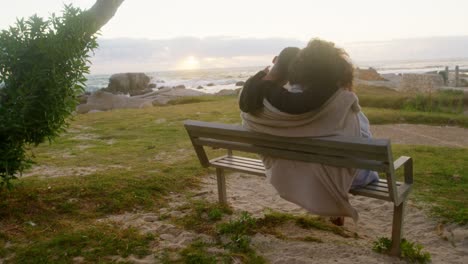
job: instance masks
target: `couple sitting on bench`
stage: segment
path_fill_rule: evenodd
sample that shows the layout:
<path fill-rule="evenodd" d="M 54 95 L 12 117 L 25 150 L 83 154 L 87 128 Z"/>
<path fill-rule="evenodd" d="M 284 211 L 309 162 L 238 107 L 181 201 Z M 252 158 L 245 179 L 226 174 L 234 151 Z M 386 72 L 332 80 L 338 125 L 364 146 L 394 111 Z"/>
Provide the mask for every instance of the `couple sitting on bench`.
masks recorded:
<path fill-rule="evenodd" d="M 290 137 L 318 137 L 339 135 L 371 138 L 368 119 L 361 111 L 356 94 L 352 91 L 353 68 L 345 51 L 336 47 L 333 43 L 315 39 L 302 49 L 290 47 L 283 50 L 273 61 L 274 65 L 271 69 L 267 68 L 247 80 L 240 95 L 239 103 L 243 125 L 247 130 L 279 136 Z M 343 225 L 345 216 L 351 217 L 357 222 L 358 214 L 348 201 L 348 192 L 353 188 L 358 188 L 379 180 L 377 172 L 367 170 L 335 167 L 316 163 L 301 162 L 264 156 L 262 158 L 268 179 L 283 198 L 299 205 L 311 212 L 320 215 L 329 216 L 334 224 Z"/>

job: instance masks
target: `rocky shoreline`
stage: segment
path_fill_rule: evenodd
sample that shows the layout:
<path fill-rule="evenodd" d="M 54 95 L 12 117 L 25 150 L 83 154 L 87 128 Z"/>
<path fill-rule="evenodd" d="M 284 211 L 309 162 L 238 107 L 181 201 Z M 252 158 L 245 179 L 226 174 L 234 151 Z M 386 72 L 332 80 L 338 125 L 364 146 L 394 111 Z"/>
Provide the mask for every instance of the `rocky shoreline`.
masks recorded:
<path fill-rule="evenodd" d="M 92 93 L 83 94 L 79 99 L 80 103 L 75 111 L 80 114 L 117 109 L 130 108 L 141 108 L 166 105 L 171 101 L 183 97 L 191 97 L 212 95 L 219 96 L 237 95 L 244 84 L 244 81 L 238 81 L 227 89 L 223 89 L 214 94 L 200 91 L 205 87 L 201 86 L 191 89 L 187 88 L 183 85 L 166 86 L 164 80 L 157 80 L 152 81 L 150 77 L 144 73 L 118 73 L 110 77 L 108 86 Z M 452 73 L 448 74 L 445 81 L 443 75 L 439 72 L 432 72 L 421 74 L 379 74 L 374 68 L 364 69 L 356 68 L 354 85 L 375 86 L 384 87 L 398 91 L 407 92 L 417 92 L 426 93 L 441 89 L 465 89 L 463 87 L 468 86 L 468 76 L 463 75 L 460 79 L 462 87 L 452 87 L 455 78 Z M 209 83 L 204 86 L 209 87 L 215 86 L 215 83 Z"/>
<path fill-rule="evenodd" d="M 191 97 L 213 95 L 221 96 L 236 95 L 240 92 L 240 88 L 232 89 L 224 89 L 214 94 L 210 94 L 192 89 L 187 89 L 184 85 L 180 85 L 172 87 L 162 86 L 158 87 L 158 84 L 164 84 L 164 81 L 156 81 L 156 83 L 151 83 L 150 77 L 143 73 L 120 73 L 115 74 L 110 77 L 108 86 L 92 93 L 86 93 L 80 96 L 79 100 L 80 102 L 76 109 L 77 114 L 81 114 L 127 108 L 143 108 L 155 106 L 160 106 L 168 104 L 172 100 L 183 97 Z M 236 83 L 236 87 L 244 84 L 243 80 Z"/>

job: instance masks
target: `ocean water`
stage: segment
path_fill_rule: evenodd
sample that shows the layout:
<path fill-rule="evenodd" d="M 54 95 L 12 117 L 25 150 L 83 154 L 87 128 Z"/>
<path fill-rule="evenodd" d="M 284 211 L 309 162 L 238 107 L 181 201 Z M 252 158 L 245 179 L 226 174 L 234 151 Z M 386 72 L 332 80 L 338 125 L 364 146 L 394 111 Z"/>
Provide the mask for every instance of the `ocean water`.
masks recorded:
<path fill-rule="evenodd" d="M 174 71 L 146 72 L 147 75 L 151 77 L 151 83 L 155 83 L 159 87 L 171 87 L 179 85 L 183 85 L 188 89 L 193 89 L 208 93 L 215 93 L 224 89 L 233 89 L 240 88 L 235 85 L 237 81 L 244 81 L 266 66 L 259 66 L 257 67 L 229 68 L 223 69 L 208 69 L 190 70 Z M 449 60 L 404 61 L 382 62 L 375 61 L 373 62 L 362 62 L 354 63 L 359 67 L 363 68 L 374 67 L 380 74 L 393 73 L 420 73 L 444 70 L 446 66 L 449 66 L 450 70 L 454 70 L 457 64 L 462 71 L 468 71 L 468 59 L 452 59 Z M 107 87 L 110 75 L 101 74 L 103 75 L 88 75 L 87 87 L 86 90 L 92 92 Z M 200 86 L 204 88 L 199 89 Z"/>
<path fill-rule="evenodd" d="M 215 93 L 224 89 L 236 89 L 236 82 L 240 81 L 244 81 L 264 67 L 247 67 L 243 68 L 219 69 L 182 70 L 178 71 L 145 72 L 151 79 L 150 83 L 155 83 L 159 87 L 172 87 L 180 85 L 184 85 L 188 89 L 193 89 L 208 93 Z M 108 86 L 110 74 L 108 75 L 88 75 L 87 87 L 86 90 L 91 92 Z M 200 85 L 204 88 L 199 89 Z"/>

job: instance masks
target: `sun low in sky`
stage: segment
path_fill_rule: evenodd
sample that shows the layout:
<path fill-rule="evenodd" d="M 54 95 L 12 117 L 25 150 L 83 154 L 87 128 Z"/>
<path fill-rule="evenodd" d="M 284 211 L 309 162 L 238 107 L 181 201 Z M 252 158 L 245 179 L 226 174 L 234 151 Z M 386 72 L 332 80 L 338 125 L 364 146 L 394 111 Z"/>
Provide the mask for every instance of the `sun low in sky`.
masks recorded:
<path fill-rule="evenodd" d="M 179 64 L 177 68 L 179 70 L 195 70 L 200 68 L 200 62 L 196 57 L 192 56 L 187 56 L 189 57 L 184 58 Z"/>

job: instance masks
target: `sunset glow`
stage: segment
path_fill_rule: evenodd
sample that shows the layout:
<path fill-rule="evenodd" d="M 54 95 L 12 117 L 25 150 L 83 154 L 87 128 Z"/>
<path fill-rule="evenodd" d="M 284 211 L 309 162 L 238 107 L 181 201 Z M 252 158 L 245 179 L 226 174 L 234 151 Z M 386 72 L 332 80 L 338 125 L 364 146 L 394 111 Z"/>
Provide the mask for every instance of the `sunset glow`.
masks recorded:
<path fill-rule="evenodd" d="M 178 69 L 183 70 L 193 70 L 198 69 L 200 68 L 200 64 L 199 60 L 195 57 L 193 56 L 189 56 L 182 61 L 178 67 Z"/>

